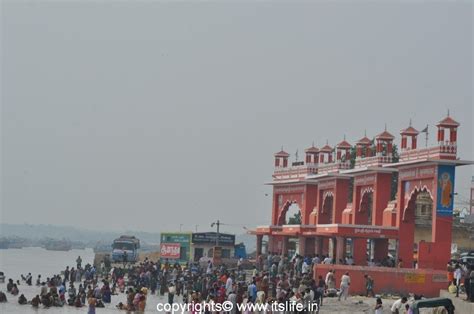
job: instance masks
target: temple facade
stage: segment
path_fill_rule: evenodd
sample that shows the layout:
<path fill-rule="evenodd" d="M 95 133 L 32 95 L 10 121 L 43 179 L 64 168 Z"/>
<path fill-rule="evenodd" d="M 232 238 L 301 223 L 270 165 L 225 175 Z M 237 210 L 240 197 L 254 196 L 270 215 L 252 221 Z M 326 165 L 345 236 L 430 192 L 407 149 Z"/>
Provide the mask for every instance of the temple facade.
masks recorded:
<path fill-rule="evenodd" d="M 390 255 L 406 268 L 415 267 L 416 262 L 418 268 L 445 269 L 451 253 L 455 167 L 466 165 L 473 162 L 460 160 L 457 155 L 457 131 L 460 124 L 448 115 L 437 124 L 437 144 L 431 147 L 418 147 L 418 132 L 411 124 L 400 132 L 399 154 L 393 155 L 395 137 L 386 129 L 371 139 L 365 135 L 352 146 L 345 138 L 334 147 L 327 144 L 319 149 L 313 145 L 305 150 L 304 161 L 289 163 L 290 155 L 282 149 L 274 155 L 274 170 L 270 184 L 273 188 L 271 216 L 271 223 L 251 231 L 257 237 L 257 255 L 261 255 L 264 242 L 268 253 L 286 255 L 297 251 L 302 255 L 331 256 L 336 263 L 342 263 L 349 255 L 355 265 L 365 266 L 370 262 L 380 262 Z M 431 237 L 415 243 L 416 224 L 431 224 Z M 288 224 L 290 208 L 296 208 L 300 215 L 299 224 Z"/>

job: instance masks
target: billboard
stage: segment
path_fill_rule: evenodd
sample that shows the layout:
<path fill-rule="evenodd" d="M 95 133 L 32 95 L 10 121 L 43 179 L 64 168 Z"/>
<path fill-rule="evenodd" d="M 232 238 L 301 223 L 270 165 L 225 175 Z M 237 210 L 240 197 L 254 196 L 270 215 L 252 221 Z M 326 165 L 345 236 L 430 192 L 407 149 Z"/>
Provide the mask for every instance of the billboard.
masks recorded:
<path fill-rule="evenodd" d="M 175 259 L 179 259 L 180 257 L 180 251 L 181 247 L 180 243 L 161 243 L 160 246 L 160 257 L 162 258 Z"/>
<path fill-rule="evenodd" d="M 193 233 L 192 236 L 192 243 L 195 244 L 210 244 L 215 245 L 216 243 L 217 232 L 202 232 L 200 233 Z M 235 244 L 235 235 L 219 233 L 219 245 L 232 246 L 236 245 Z"/>
<path fill-rule="evenodd" d="M 160 258 L 162 262 L 166 259 L 172 259 L 176 262 L 182 263 L 186 263 L 190 259 L 191 253 L 191 233 L 161 233 L 160 240 L 160 249 L 161 251 Z"/>
<path fill-rule="evenodd" d="M 454 191 L 454 186 L 455 170 L 454 166 L 446 165 L 438 165 L 437 190 L 437 197 L 436 212 L 438 216 L 453 216 Z"/>

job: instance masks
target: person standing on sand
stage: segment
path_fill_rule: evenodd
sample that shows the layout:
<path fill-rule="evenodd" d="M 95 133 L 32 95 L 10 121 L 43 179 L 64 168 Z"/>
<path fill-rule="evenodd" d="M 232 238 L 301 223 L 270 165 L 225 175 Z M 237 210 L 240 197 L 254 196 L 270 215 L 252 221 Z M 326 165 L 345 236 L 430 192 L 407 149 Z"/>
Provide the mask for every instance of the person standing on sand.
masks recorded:
<path fill-rule="evenodd" d="M 318 276 L 317 290 L 320 298 L 319 302 L 319 306 L 322 306 L 323 304 L 323 299 L 326 288 L 326 284 L 321 275 Z"/>
<path fill-rule="evenodd" d="M 176 290 L 176 289 L 173 283 L 171 283 L 168 288 L 168 302 L 171 306 L 172 305 L 174 301 L 174 297 Z"/>
<path fill-rule="evenodd" d="M 335 289 L 335 270 L 329 270 L 329 271 L 326 276 L 326 281 L 325 279 L 327 289 Z"/>
<path fill-rule="evenodd" d="M 347 297 L 349 293 L 350 281 L 350 277 L 348 272 L 347 272 L 341 277 L 340 292 L 338 299 L 340 302 L 342 295 L 344 298 L 344 300 L 347 300 Z"/>
<path fill-rule="evenodd" d="M 76 260 L 76 265 L 77 267 L 75 268 L 81 268 L 82 262 L 82 260 L 80 256 L 78 256 L 78 258 Z"/>
<path fill-rule="evenodd" d="M 95 308 L 96 309 L 97 300 L 93 297 L 89 297 L 88 300 L 88 314 L 96 314 Z"/>
<path fill-rule="evenodd" d="M 249 302 L 255 302 L 257 298 L 257 290 L 255 278 L 249 286 L 248 286 L 247 290 L 249 298 Z"/>
<path fill-rule="evenodd" d="M 366 295 L 367 297 L 372 296 L 373 298 L 374 294 L 373 288 L 374 284 L 374 281 L 372 277 L 367 274 L 365 274 L 364 277 L 366 281 Z"/>
<path fill-rule="evenodd" d="M 456 297 L 459 297 L 460 283 L 461 283 L 462 273 L 461 266 L 460 268 L 459 264 L 456 264 L 454 273 L 454 277 L 456 286 Z"/>

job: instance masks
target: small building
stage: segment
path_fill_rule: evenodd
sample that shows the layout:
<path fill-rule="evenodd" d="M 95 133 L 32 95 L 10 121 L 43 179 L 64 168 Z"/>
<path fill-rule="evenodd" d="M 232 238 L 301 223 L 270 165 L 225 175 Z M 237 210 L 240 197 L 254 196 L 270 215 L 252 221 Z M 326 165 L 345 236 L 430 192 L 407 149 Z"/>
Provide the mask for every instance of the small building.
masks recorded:
<path fill-rule="evenodd" d="M 192 233 L 192 255 L 194 261 L 199 261 L 199 259 L 203 257 L 212 258 L 214 253 L 214 247 L 217 246 L 221 247 L 221 258 L 229 258 L 234 257 L 235 249 L 235 235 L 219 233 L 219 242 L 216 241 L 217 236 L 217 232 L 202 232 L 198 233 Z"/>
<path fill-rule="evenodd" d="M 235 235 L 222 233 L 219 233 L 219 238 L 217 242 L 217 232 L 200 232 L 196 233 L 161 233 L 160 250 L 160 259 L 163 261 L 167 259 L 171 262 L 186 263 L 190 261 L 199 261 L 202 257 L 210 259 L 214 257 L 214 249 L 217 245 L 220 249 L 220 258 L 231 258 L 235 256 Z"/>

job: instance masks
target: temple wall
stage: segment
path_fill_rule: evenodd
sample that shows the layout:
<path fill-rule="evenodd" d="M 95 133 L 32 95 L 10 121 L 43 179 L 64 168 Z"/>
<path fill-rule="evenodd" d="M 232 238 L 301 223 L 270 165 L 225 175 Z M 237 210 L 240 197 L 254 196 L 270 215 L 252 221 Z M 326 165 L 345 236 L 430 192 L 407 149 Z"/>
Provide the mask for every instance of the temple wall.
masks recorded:
<path fill-rule="evenodd" d="M 447 289 L 448 285 L 447 272 L 438 270 L 398 268 L 377 267 L 319 264 L 314 266 L 314 277 L 316 280 L 320 274 L 324 279 L 328 271 L 333 268 L 336 272 L 336 287 L 339 288 L 341 276 L 348 271 L 351 279 L 351 283 L 349 293 L 353 295 L 361 294 L 365 295 L 366 291 L 364 274 L 369 274 L 374 280 L 374 293 L 379 295 L 383 293 L 401 295 L 410 293 L 421 294 L 427 297 L 438 297 L 440 289 Z"/>

